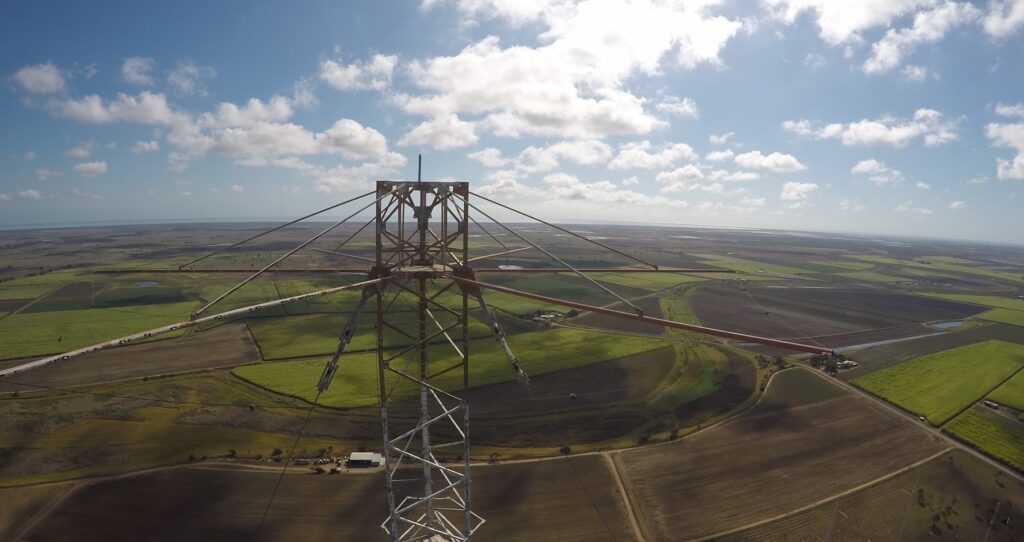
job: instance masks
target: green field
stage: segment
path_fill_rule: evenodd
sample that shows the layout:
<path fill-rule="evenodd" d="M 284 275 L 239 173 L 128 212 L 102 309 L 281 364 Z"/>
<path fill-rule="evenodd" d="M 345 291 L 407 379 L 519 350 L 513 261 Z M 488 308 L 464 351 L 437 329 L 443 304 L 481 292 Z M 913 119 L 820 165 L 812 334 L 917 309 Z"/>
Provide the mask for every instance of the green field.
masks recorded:
<path fill-rule="evenodd" d="M 836 259 L 832 260 L 816 260 L 809 262 L 823 266 L 844 269 L 854 271 L 864 271 L 874 268 L 873 264 L 842 259 Z"/>
<path fill-rule="evenodd" d="M 224 375 L 196 375 L 142 382 L 135 381 L 89 388 L 89 394 L 62 393 L 0 401 L 0 448 L 4 453 L 0 468 L 0 487 L 134 471 L 162 465 L 186 462 L 189 456 L 223 457 L 232 448 L 240 455 L 269 457 L 275 448 L 289 450 L 295 439 L 294 433 L 309 409 L 289 399 L 261 392 Z M 316 436 L 308 433 L 299 443 L 297 453 L 307 455 L 327 446 L 343 449 L 344 440 L 338 436 L 347 427 L 335 412 L 317 411 L 311 418 L 311 423 L 319 426 Z"/>
<path fill-rule="evenodd" d="M 996 308 L 1002 308 L 1019 311 L 1024 311 L 1024 299 L 979 295 L 935 293 L 922 293 L 918 295 L 985 306 Z"/>
<path fill-rule="evenodd" d="M 835 275 L 842 277 L 869 282 L 887 283 L 892 282 L 902 282 L 908 280 L 906 279 L 898 277 L 884 274 L 873 271 L 855 271 L 857 272 L 842 273 L 838 273 Z"/>
<path fill-rule="evenodd" d="M 1018 371 L 1015 375 L 988 395 L 988 398 L 998 403 L 1020 410 L 1024 410 L 1024 371 Z"/>
<path fill-rule="evenodd" d="M 659 340 L 609 335 L 568 328 L 555 328 L 514 336 L 509 339 L 510 345 L 528 374 L 537 375 L 614 359 L 662 347 L 664 343 Z M 282 362 L 240 367 L 233 370 L 233 374 L 262 387 L 284 394 L 311 401 L 316 396 L 316 383 L 324 367 L 324 360 Z M 336 407 L 370 406 L 377 403 L 377 378 L 376 353 L 363 353 L 343 356 L 337 376 L 329 389 L 320 399 L 319 404 Z M 472 363 L 471 380 L 473 387 L 511 380 L 513 376 L 503 353 L 494 338 L 471 340 Z M 448 367 L 456 361 L 449 345 L 445 344 L 431 347 L 431 366 L 434 370 Z M 453 372 L 443 375 L 432 381 L 442 388 L 458 384 L 460 377 Z M 408 354 L 391 363 L 399 369 L 409 363 Z M 389 386 L 395 377 L 389 376 Z M 406 386 L 399 387 L 400 394 Z"/>
<path fill-rule="evenodd" d="M 993 412 L 987 412 L 981 407 L 976 406 L 962 414 L 948 424 L 944 430 L 984 452 L 1012 466 L 1018 470 L 1024 471 L 1024 427 L 1020 424 Z"/>
<path fill-rule="evenodd" d="M 0 300 L 23 299 L 34 299 L 62 285 L 60 284 L 39 284 L 11 285 L 11 283 L 6 283 L 0 286 Z"/>
<path fill-rule="evenodd" d="M 612 285 L 622 286 L 650 291 L 657 291 L 688 283 L 699 282 L 705 279 L 691 275 L 665 272 L 667 273 L 595 273 L 587 275 L 598 281 Z"/>
<path fill-rule="evenodd" d="M 913 267 L 925 270 L 956 273 L 987 277 L 1017 283 L 1024 282 L 1024 274 L 989 269 L 968 264 L 951 262 L 944 258 L 925 258 L 921 261 L 913 260 L 903 260 L 874 255 L 854 255 L 853 258 L 869 262 L 891 265 Z"/>
<path fill-rule="evenodd" d="M 990 340 L 924 356 L 854 379 L 852 383 L 913 413 L 925 417 L 934 425 L 941 425 L 962 410 L 985 395 L 1024 365 L 1024 346 L 995 340 Z"/>
<path fill-rule="evenodd" d="M 731 259 L 718 259 L 702 261 L 702 264 L 731 269 L 743 273 L 755 275 L 793 275 L 808 274 L 807 270 L 794 267 L 748 260 L 729 258 Z"/>
<path fill-rule="evenodd" d="M 1007 324 L 1024 327 L 1024 311 L 1010 310 L 1012 309 L 995 308 L 975 316 L 980 319 Z"/>
<path fill-rule="evenodd" d="M 32 313 L 20 313 L 0 320 L 0 358 L 6 359 L 58 353 L 117 338 L 134 333 L 186 320 L 196 305 L 192 301 L 168 304 Z"/>

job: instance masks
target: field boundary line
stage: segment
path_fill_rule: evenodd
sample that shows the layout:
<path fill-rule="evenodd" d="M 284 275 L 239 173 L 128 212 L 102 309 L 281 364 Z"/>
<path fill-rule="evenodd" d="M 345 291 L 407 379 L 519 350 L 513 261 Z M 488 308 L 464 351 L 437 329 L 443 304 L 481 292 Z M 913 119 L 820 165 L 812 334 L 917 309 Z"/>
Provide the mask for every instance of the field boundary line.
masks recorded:
<path fill-rule="evenodd" d="M 628 520 L 636 538 L 637 542 L 646 542 L 647 538 L 645 535 L 643 527 L 646 523 L 642 526 L 638 519 L 634 500 L 632 494 L 625 484 L 620 472 L 616 459 L 610 454 L 601 454 L 610 471 L 612 476 L 621 495 L 622 502 L 625 508 Z"/>
<path fill-rule="evenodd" d="M 953 415 L 945 422 L 941 426 L 937 426 L 939 430 L 943 430 L 946 426 L 962 414 L 987 399 L 988 395 L 1006 383 L 1024 370 L 1024 364 L 1019 369 L 990 389 L 983 395 Z"/>
<path fill-rule="evenodd" d="M 929 424 L 917 423 L 917 416 L 860 388 L 835 378 L 831 379 L 823 375 L 819 371 L 800 365 L 802 369 L 810 372 L 827 381 L 832 382 L 839 386 L 852 392 L 877 408 L 887 410 L 891 413 L 904 419 L 913 427 L 942 439 L 948 443 L 965 452 L 977 459 L 1001 471 L 1005 474 L 1015 479 L 1024 481 L 1024 476 L 1014 468 L 986 454 L 956 438 L 941 429 Z"/>
<path fill-rule="evenodd" d="M 709 540 L 739 532 L 775 521 L 782 520 L 800 513 L 808 511 L 835 500 L 845 497 L 886 481 L 941 457 L 953 451 L 955 447 L 948 447 L 927 457 L 905 466 L 883 476 L 833 495 L 803 506 L 772 517 L 761 520 L 739 527 L 715 533 L 695 539 L 690 539 L 686 542 L 695 542 Z"/>
<path fill-rule="evenodd" d="M 87 484 L 73 482 L 59 482 L 64 483 L 70 486 L 62 494 L 31 515 L 29 519 L 19 530 L 9 533 L 11 536 L 10 540 L 22 540 L 24 536 L 30 533 L 38 524 L 51 515 L 52 512 L 61 504 Z"/>

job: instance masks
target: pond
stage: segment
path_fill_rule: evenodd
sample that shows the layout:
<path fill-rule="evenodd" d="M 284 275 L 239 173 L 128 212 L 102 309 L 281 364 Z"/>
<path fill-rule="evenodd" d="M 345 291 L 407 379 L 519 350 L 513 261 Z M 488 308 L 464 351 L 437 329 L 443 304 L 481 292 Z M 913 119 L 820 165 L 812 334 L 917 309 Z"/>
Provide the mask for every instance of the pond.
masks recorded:
<path fill-rule="evenodd" d="M 144 281 L 139 281 L 134 284 L 137 287 L 145 288 L 150 287 L 154 287 L 160 285 L 160 281 L 146 280 Z"/>

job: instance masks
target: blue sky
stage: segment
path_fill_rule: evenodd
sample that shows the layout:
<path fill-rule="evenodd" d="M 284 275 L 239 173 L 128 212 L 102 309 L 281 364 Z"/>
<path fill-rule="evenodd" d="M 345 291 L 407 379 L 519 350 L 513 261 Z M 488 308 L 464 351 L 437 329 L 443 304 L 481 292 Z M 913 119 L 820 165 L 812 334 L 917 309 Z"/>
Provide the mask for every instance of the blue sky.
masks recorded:
<path fill-rule="evenodd" d="M 431 0 L 417 2 L 134 2 L 128 3 L 4 2 L 0 14 L 0 226 L 83 222 L 273 218 L 301 214 L 366 190 L 375 178 L 414 179 L 416 154 L 423 153 L 426 178 L 470 180 L 477 191 L 555 220 L 648 222 L 896 234 L 1021 243 L 1024 170 L 1024 0 L 967 3 L 935 0 L 768 0 L 744 2 Z"/>

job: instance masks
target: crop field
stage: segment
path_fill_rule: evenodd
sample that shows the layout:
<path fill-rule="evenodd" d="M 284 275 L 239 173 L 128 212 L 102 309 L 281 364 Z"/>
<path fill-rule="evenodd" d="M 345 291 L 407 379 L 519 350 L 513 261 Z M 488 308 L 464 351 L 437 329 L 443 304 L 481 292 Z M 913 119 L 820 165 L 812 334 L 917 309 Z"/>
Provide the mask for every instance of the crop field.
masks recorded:
<path fill-rule="evenodd" d="M 1024 346 L 993 340 L 961 347 L 925 356 L 852 380 L 852 383 L 913 413 L 927 418 L 930 423 L 937 426 L 941 425 L 972 403 L 980 399 L 1024 366 Z"/>
<path fill-rule="evenodd" d="M 671 273 L 593 273 L 588 275 L 614 289 L 615 285 L 649 291 L 658 291 L 689 283 L 700 282 L 706 279 L 689 274 Z"/>
<path fill-rule="evenodd" d="M 1020 327 L 1024 327 L 1024 311 L 1001 308 L 997 308 L 985 312 L 979 315 L 978 318 L 985 320 L 1013 325 Z"/>
<path fill-rule="evenodd" d="M 795 276 L 805 274 L 809 274 L 807 270 L 799 268 L 777 264 L 732 258 L 726 259 L 720 259 L 708 260 L 700 262 L 701 264 L 731 269 L 749 275 L 756 275 L 763 274 L 772 275 Z"/>
<path fill-rule="evenodd" d="M 1007 282 L 1016 283 L 1024 282 L 1024 273 L 1016 273 L 992 269 L 969 263 L 955 263 L 947 260 L 929 257 L 912 260 L 907 260 L 871 255 L 854 255 L 850 256 L 863 261 L 898 266 L 906 266 L 928 271 L 934 271 L 940 273 L 947 272 L 977 276 L 996 279 Z"/>
<path fill-rule="evenodd" d="M 1024 425 L 1019 421 L 992 411 L 984 407 L 975 406 L 956 417 L 942 429 L 991 456 L 1010 465 L 1019 471 L 1024 472 Z"/>
<path fill-rule="evenodd" d="M 720 542 L 778 542 L 800 540 L 826 540 L 838 542 L 876 540 L 980 540 L 1010 542 L 1020 540 L 1019 526 L 1024 522 L 1024 511 L 1018 504 L 1024 497 L 1024 484 L 959 450 L 953 450 L 924 464 L 856 492 L 771 522 L 716 538 Z"/>
<path fill-rule="evenodd" d="M 259 524 L 279 473 L 279 469 L 244 469 L 210 464 L 162 471 L 89 484 L 60 504 L 45 520 L 25 537 L 26 542 L 47 541 L 104 541 L 123 538 L 132 532 L 149 541 L 351 540 L 371 540 L 380 535 L 380 523 L 387 513 L 381 474 L 357 473 L 335 476 L 314 476 L 293 467 L 284 478 L 263 525 Z M 502 541 L 543 540 L 612 542 L 631 538 L 631 532 L 607 465 L 600 457 L 590 456 L 540 463 L 485 466 L 473 471 L 473 509 L 488 520 L 478 533 L 482 540 Z M 186 521 L 166 521 L 170 517 L 190 518 Z"/>
<path fill-rule="evenodd" d="M 33 386 L 63 387 L 80 386 L 218 367 L 225 367 L 257 362 L 261 359 L 243 323 L 230 323 L 211 330 L 182 337 L 91 353 L 66 363 L 59 363 L 30 372 L 14 376 L 0 382 L 0 391 L 31 391 Z"/>
<path fill-rule="evenodd" d="M 922 293 L 924 296 L 980 305 L 995 308 L 1002 308 L 1020 311 L 1024 311 L 1024 299 L 981 295 L 938 293 Z"/>
<path fill-rule="evenodd" d="M 981 311 L 977 306 L 901 294 L 841 289 L 749 287 L 745 289 L 718 285 L 698 285 L 687 300 L 697 317 L 704 325 L 773 337 L 813 337 L 827 346 L 841 346 L 856 343 L 841 335 L 870 330 L 892 329 L 894 334 L 885 338 L 905 336 L 905 326 L 925 321 L 963 318 Z"/>
<path fill-rule="evenodd" d="M 66 284 L 48 294 L 23 312 L 29 313 L 53 311 L 67 311 L 92 308 L 93 296 L 104 286 L 95 282 L 89 282 L 77 282 Z"/>
<path fill-rule="evenodd" d="M 869 282 L 885 283 L 904 282 L 908 279 L 885 274 L 874 271 L 854 271 L 856 272 L 841 273 L 835 274 L 838 276 L 850 279 Z"/>
<path fill-rule="evenodd" d="M 776 393 L 795 387 L 788 383 L 775 390 L 775 381 L 762 402 L 752 410 L 732 420 L 674 443 L 625 451 L 615 457 L 647 531 L 649 541 L 675 541 L 682 532 L 689 539 L 702 539 L 803 506 L 875 479 L 940 451 L 942 447 L 922 432 L 906 430 L 906 422 L 851 395 L 830 398 L 834 393 L 826 390 L 807 392 L 803 399 Z M 824 380 L 798 382 L 799 387 L 834 387 Z M 796 370 L 780 373 L 775 379 L 802 378 Z"/>
<path fill-rule="evenodd" d="M 1003 405 L 1009 406 L 1018 410 L 1024 410 L 1024 371 L 1018 371 L 1015 375 L 991 392 L 988 396 L 989 399 Z"/>
<path fill-rule="evenodd" d="M 12 299 L 8 300 L 0 300 L 0 310 L 5 314 L 16 311 L 17 310 L 28 303 L 29 303 L 33 300 L 27 299 Z"/>
<path fill-rule="evenodd" d="M 995 340 L 1024 345 L 1024 336 L 1016 327 L 1003 324 L 986 324 L 939 334 L 931 329 L 926 336 L 901 342 L 876 346 L 852 352 L 851 356 L 861 365 L 857 368 L 840 372 L 838 378 L 848 381 L 885 368 L 894 366 L 908 360 L 946 350 L 989 340 Z"/>
<path fill-rule="evenodd" d="M 59 353 L 187 319 L 196 304 L 192 302 L 127 307 L 53 311 L 33 313 L 19 313 L 0 320 L 0 345 L 4 345 L 0 358 L 7 359 Z"/>
<path fill-rule="evenodd" d="M 615 336 L 570 328 L 555 328 L 532 333 L 518 342 L 514 336 L 508 341 L 529 375 L 537 375 L 619 358 L 662 347 L 664 343 L 655 339 Z M 233 373 L 243 379 L 270 390 L 311 401 L 315 395 L 315 383 L 323 369 L 323 360 L 300 361 L 272 363 L 236 368 Z M 376 353 L 346 355 L 342 358 L 343 374 L 320 399 L 320 404 L 337 407 L 355 407 L 375 404 L 377 399 Z M 500 347 L 492 337 L 472 341 L 470 347 L 474 357 L 471 379 L 474 385 L 481 386 L 510 380 L 512 376 Z M 450 346 L 445 343 L 432 346 L 431 365 L 438 368 L 447 367 L 455 361 Z M 450 373 L 438 378 L 436 386 L 444 387 L 453 385 L 457 379 Z"/>
<path fill-rule="evenodd" d="M 252 388 L 222 372 L 112 384 L 65 392 L 28 393 L 0 399 L 0 487 L 114 474 L 185 462 L 188 457 L 224 457 L 230 449 L 246 457 L 269 456 L 274 448 L 288 449 L 295 441 L 295 435 L 309 409 L 307 404 Z M 379 421 L 347 417 L 333 410 L 315 409 L 296 453 L 314 455 L 319 448 L 340 448 L 376 441 Z"/>
<path fill-rule="evenodd" d="M 69 494 L 75 484 L 56 484 L 15 488 L 0 489 L 0 540 L 20 540 L 20 536 L 34 518 L 45 514 L 48 508 L 54 505 Z"/>
<path fill-rule="evenodd" d="M 0 284 L 0 300 L 12 300 L 34 299 L 60 286 L 60 284 L 34 284 L 20 285 Z"/>

